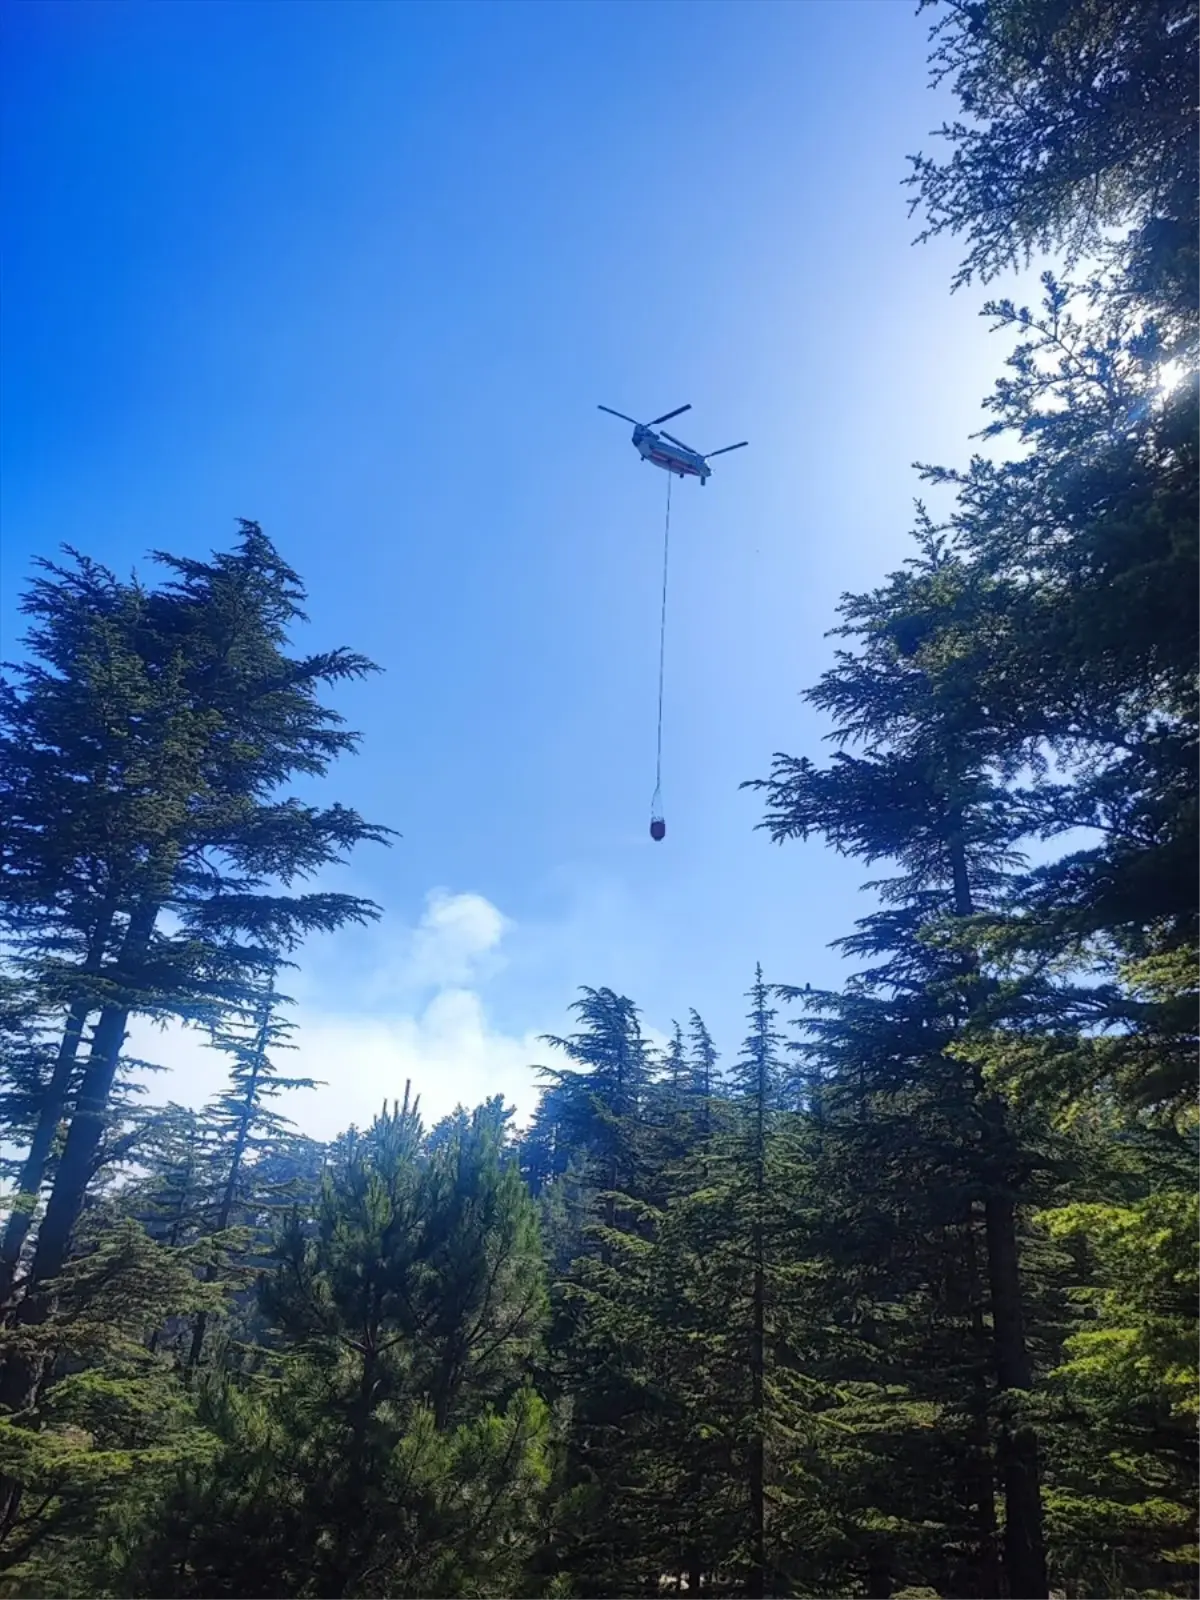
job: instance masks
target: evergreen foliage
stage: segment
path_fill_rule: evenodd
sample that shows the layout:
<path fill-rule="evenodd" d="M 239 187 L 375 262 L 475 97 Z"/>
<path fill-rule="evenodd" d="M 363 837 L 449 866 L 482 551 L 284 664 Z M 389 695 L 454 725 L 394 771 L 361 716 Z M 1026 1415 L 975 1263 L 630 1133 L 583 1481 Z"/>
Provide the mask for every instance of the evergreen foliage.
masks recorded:
<path fill-rule="evenodd" d="M 968 248 L 955 282 L 985 281 L 1037 254 L 1062 248 L 1071 259 L 1107 252 L 1129 273 L 1130 289 L 1154 304 L 1193 318 L 1199 293 L 1196 212 L 1200 181 L 1195 114 L 1197 15 L 1189 0 L 921 0 L 920 9 L 941 7 L 932 27 L 931 82 L 951 86 L 962 114 L 938 131 L 951 150 L 944 160 L 917 155 L 909 181 L 927 221 L 922 238 L 945 232 L 964 237 Z"/>
<path fill-rule="evenodd" d="M 918 469 L 946 515 L 918 506 L 911 560 L 868 592 L 843 597 L 834 661 L 807 696 L 832 725 L 829 759 L 779 754 L 758 787 L 776 843 L 819 838 L 871 870 L 871 905 L 836 943 L 854 971 L 836 991 L 752 977 L 746 1043 L 725 1065 L 696 1010 L 658 1046 L 630 997 L 585 987 L 526 1127 L 498 1096 L 425 1129 L 411 1094 L 324 1146 L 293 1129 L 276 1097 L 313 1083 L 279 1069 L 291 1030 L 279 985 L 305 939 L 375 915 L 373 904 L 311 882 L 360 843 L 390 836 L 343 805 L 301 802 L 292 781 L 320 777 L 357 742 L 321 695 L 373 669 L 351 650 L 292 655 L 303 587 L 255 523 L 209 562 L 159 554 L 160 586 L 120 579 L 78 552 L 42 566 L 26 594 L 27 654 L 0 686 L 0 1089 L 8 1218 L 0 1245 L 0 1596 L 836 1595 L 878 1597 L 1197 1597 L 1197 902 L 1198 606 L 1196 8 L 1184 0 L 924 0 L 934 9 L 931 67 L 960 103 L 944 160 L 916 157 L 911 178 L 926 231 L 963 238 L 962 283 L 1057 248 L 1081 281 L 1046 273 L 1036 308 L 997 298 L 984 313 L 1012 342 L 976 455 L 963 470 Z M 139 1103 L 122 1046 L 134 1016 L 198 1026 L 228 1059 L 228 1084 L 205 1109 Z"/>
<path fill-rule="evenodd" d="M 30 623 L 27 661 L 15 668 L 0 700 L 0 789 L 6 869 L 1 909 L 14 967 L 39 1011 L 66 1010 L 60 1045 L 42 1068 L 37 1116 L 19 1186 L 25 1202 L 12 1216 L 3 1242 L 4 1294 L 14 1286 L 39 1192 L 47 1181 L 57 1128 L 67 1127 L 24 1289 L 30 1290 L 60 1270 L 105 1126 L 128 1018 L 136 1014 L 213 1022 L 245 998 L 271 961 L 270 950 L 375 914 L 370 903 L 346 894 L 283 892 L 363 841 L 388 835 L 343 806 L 312 807 L 276 793 L 292 774 L 318 775 L 357 741 L 318 697 L 319 688 L 371 671 L 365 659 L 343 649 L 295 659 L 286 654 L 287 631 L 303 618 L 301 585 L 256 524 L 244 522 L 237 548 L 206 563 L 159 554 L 171 580 L 157 591 L 123 581 L 82 556 L 65 568 L 46 563 L 23 601 Z M 85 1064 L 78 1059 L 93 1016 Z"/>

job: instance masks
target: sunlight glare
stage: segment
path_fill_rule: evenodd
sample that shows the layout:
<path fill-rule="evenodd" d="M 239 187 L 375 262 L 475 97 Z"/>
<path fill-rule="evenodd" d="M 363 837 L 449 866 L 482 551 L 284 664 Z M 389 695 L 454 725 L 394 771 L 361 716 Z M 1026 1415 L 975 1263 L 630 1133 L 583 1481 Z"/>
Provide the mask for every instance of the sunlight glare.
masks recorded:
<path fill-rule="evenodd" d="M 1189 368 L 1187 363 L 1177 360 L 1171 360 L 1164 363 L 1159 367 L 1157 375 L 1158 382 L 1157 387 L 1159 397 L 1164 400 L 1183 380 Z"/>

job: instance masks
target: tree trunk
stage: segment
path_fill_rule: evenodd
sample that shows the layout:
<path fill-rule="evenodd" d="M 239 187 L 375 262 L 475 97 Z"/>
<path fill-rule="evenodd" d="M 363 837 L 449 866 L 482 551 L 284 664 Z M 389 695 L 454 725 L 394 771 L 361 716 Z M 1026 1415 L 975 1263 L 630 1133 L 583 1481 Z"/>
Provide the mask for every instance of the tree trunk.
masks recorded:
<path fill-rule="evenodd" d="M 94 1030 L 86 1068 L 78 1092 L 67 1137 L 38 1237 L 30 1275 L 26 1306 L 38 1286 L 59 1274 L 64 1264 L 104 1132 L 108 1106 L 129 1019 L 128 1006 L 105 1006 Z M 140 962 L 149 946 L 159 907 L 149 905 L 132 915 L 119 958 L 121 968 Z"/>
<path fill-rule="evenodd" d="M 1019 1423 L 1014 1429 L 1003 1425 L 1000 1437 L 1000 1458 L 1005 1484 L 1004 1556 L 1008 1591 L 1013 1600 L 1045 1600 L 1049 1593 L 1043 1534 L 1037 1434 L 1028 1423 Z M 1006 1195 L 992 1194 L 986 1202 L 989 1278 L 997 1375 L 1000 1391 L 1023 1393 L 1032 1388 L 1032 1374 L 1024 1336 L 1014 1204 Z"/>
<path fill-rule="evenodd" d="M 257 1038 L 255 1066 L 248 1083 L 229 1170 L 218 1215 L 216 1231 L 221 1233 L 229 1226 L 253 1116 L 262 1066 L 265 1056 L 273 1006 L 270 995 L 265 1004 Z M 187 1364 L 189 1372 L 199 1364 L 207 1328 L 208 1312 L 200 1311 L 195 1324 Z M 215 1278 L 215 1268 L 206 1269 L 205 1282 Z"/>
<path fill-rule="evenodd" d="M 87 1065 L 38 1238 L 30 1274 L 29 1291 L 30 1297 L 39 1285 L 57 1276 L 63 1267 L 103 1136 L 108 1105 L 130 1013 L 123 1007 L 106 1007 L 97 1023 Z"/>
<path fill-rule="evenodd" d="M 866 1591 L 871 1600 L 890 1600 L 895 1588 L 892 1566 L 887 1551 L 881 1546 L 872 1546 L 867 1555 Z"/>
<path fill-rule="evenodd" d="M 62 1156 L 39 1231 L 25 1295 L 16 1313 L 20 1323 L 37 1324 L 45 1321 L 52 1307 L 39 1287 L 61 1273 L 94 1166 L 129 1015 L 128 1007 L 105 1006 L 95 1029 Z M 47 1357 L 12 1354 L 0 1373 L 0 1407 L 9 1415 L 30 1412 L 36 1404 L 48 1370 Z M 149 905 L 130 917 L 117 966 L 138 961 L 147 951 L 159 907 Z M 15 1525 L 23 1493 L 19 1480 L 0 1479 L 0 1526 L 6 1530 Z"/>
<path fill-rule="evenodd" d="M 756 1126 L 756 1157 L 754 1214 L 752 1226 L 753 1263 L 751 1351 L 751 1403 L 753 1416 L 749 1468 L 749 1487 L 751 1530 L 751 1564 L 745 1591 L 750 1600 L 762 1600 L 766 1585 L 765 1484 L 765 1361 L 766 1357 L 765 1322 L 766 1287 L 764 1249 L 766 1089 L 764 1064 L 760 1064 Z"/>
<path fill-rule="evenodd" d="M 71 1127 L 39 1234 L 26 1292 L 16 1314 L 20 1323 L 37 1324 L 46 1320 L 51 1308 L 46 1295 L 37 1290 L 61 1271 L 92 1168 L 92 1158 L 103 1132 L 103 1116 L 125 1030 L 128 1012 L 106 1007 L 97 1024 Z M 9 1416 L 33 1411 L 52 1363 L 50 1357 L 11 1354 L 0 1375 L 0 1406 Z M 24 1490 L 19 1480 L 5 1477 L 0 1483 L 0 1526 L 6 1530 L 15 1525 Z M 76 1131 L 82 1127 L 87 1130 L 94 1125 L 94 1140 Z"/>
<path fill-rule="evenodd" d="M 1009 1166 L 1004 1108 L 981 1084 L 976 1084 L 985 1130 L 988 1193 L 985 1203 L 985 1229 L 993 1330 L 993 1354 L 998 1386 L 1002 1394 L 1029 1392 L 1033 1382 L 1024 1333 L 1015 1206 L 1007 1188 Z M 1047 1600 L 1049 1591 L 1044 1542 L 1037 1436 L 1033 1427 L 1023 1423 L 1013 1430 L 1002 1424 L 998 1453 L 1004 1482 L 1005 1518 L 1003 1546 L 1006 1586 L 1011 1600 Z M 954 830 L 949 839 L 956 915 L 967 917 L 975 913 L 961 832 Z"/>
<path fill-rule="evenodd" d="M 53 1143 L 65 1109 L 82 1036 L 92 1005 L 85 997 L 71 1004 L 49 1084 L 46 1088 L 36 1126 L 18 1184 L 18 1195 L 28 1197 L 28 1205 L 13 1210 L 0 1243 L 0 1308 L 8 1305 L 24 1244 L 33 1222 Z M 102 968 L 104 950 L 112 927 L 113 912 L 109 903 L 101 908 L 82 969 L 85 975 L 96 975 Z"/>
<path fill-rule="evenodd" d="M 753 1307 L 754 1324 L 752 1338 L 751 1364 L 753 1427 L 750 1449 L 749 1486 L 751 1525 L 751 1564 L 746 1590 L 749 1600 L 761 1600 L 765 1593 L 766 1571 L 765 1527 L 765 1448 L 763 1414 L 764 1403 L 765 1329 L 765 1285 L 761 1262 L 756 1260 L 754 1274 Z"/>
<path fill-rule="evenodd" d="M 977 1548 L 975 1593 L 982 1600 L 994 1600 L 1002 1594 L 995 1498 L 995 1484 L 991 1446 L 987 1384 L 984 1369 L 977 1367 L 974 1380 L 970 1437 L 975 1454 L 970 1471 L 970 1492 L 975 1505 Z M 982 1359 L 988 1343 L 983 1310 L 983 1293 L 976 1246 L 976 1213 L 972 1203 L 966 1231 L 966 1248 L 969 1285 L 972 1342 Z"/>
<path fill-rule="evenodd" d="M 17 1186 L 19 1199 L 28 1203 L 16 1205 L 9 1218 L 0 1247 L 0 1306 L 7 1306 L 11 1297 L 23 1247 L 34 1219 L 38 1199 L 56 1134 L 61 1121 L 74 1071 L 79 1045 L 89 1012 L 87 1001 L 75 1001 L 70 1009 L 53 1070 Z"/>

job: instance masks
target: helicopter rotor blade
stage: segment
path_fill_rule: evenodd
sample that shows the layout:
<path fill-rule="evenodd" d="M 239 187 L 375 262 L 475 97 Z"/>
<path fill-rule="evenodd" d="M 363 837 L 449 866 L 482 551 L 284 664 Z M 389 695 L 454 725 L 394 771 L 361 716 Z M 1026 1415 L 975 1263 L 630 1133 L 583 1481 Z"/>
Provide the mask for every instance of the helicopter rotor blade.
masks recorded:
<path fill-rule="evenodd" d="M 625 414 L 603 405 L 598 405 L 599 409 L 609 414 L 631 423 L 635 426 L 640 426 L 636 419 L 631 418 Z"/>
<path fill-rule="evenodd" d="M 651 421 L 648 425 L 654 426 L 671 419 L 691 409 L 690 403 L 682 406 Z"/>
<path fill-rule="evenodd" d="M 692 447 L 689 446 L 665 430 L 663 430 L 663 437 L 667 439 L 689 453 L 696 454 Z"/>
<path fill-rule="evenodd" d="M 703 458 L 708 460 L 718 455 L 747 446 L 749 441 L 742 441 L 738 443 L 710 453 Z"/>

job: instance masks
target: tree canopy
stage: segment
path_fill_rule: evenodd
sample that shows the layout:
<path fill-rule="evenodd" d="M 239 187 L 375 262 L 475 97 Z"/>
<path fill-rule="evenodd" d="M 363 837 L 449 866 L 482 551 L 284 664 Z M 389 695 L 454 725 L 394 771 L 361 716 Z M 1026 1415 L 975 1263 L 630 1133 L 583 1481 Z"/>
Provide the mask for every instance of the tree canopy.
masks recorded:
<path fill-rule="evenodd" d="M 699 1010 L 668 1023 L 604 984 L 580 990 L 565 1032 L 547 1037 L 538 1105 L 523 1125 L 499 1094 L 426 1127 L 409 1084 L 372 1121 L 323 1144 L 289 1123 L 276 1096 L 315 1082 L 282 1066 L 294 1029 L 286 987 L 307 943 L 378 914 L 372 901 L 326 889 L 321 873 L 392 830 L 293 789 L 331 776 L 357 743 L 324 696 L 375 669 L 351 649 L 294 654 L 304 588 L 257 523 L 208 561 L 157 554 L 160 583 L 121 579 L 80 552 L 40 565 L 26 592 L 27 653 L 0 685 L 0 1086 L 9 1213 L 0 1247 L 0 1596 L 836 1595 L 893 1598 L 1197 1597 L 1197 906 L 1198 610 L 1196 8 L 1182 0 L 931 0 L 931 71 L 960 109 L 909 175 L 924 233 L 959 237 L 962 284 L 1051 253 L 1035 306 L 997 296 L 983 310 L 1008 352 L 975 456 L 959 470 L 923 464 L 909 559 L 839 605 L 831 663 L 806 696 L 828 725 L 830 749 L 764 759 L 762 831 L 788 850 L 814 839 L 863 865 L 865 901 L 835 934 L 851 976 L 827 991 L 749 962 L 745 1042 L 719 1049 Z M 199 1027 L 227 1064 L 228 1084 L 204 1107 L 134 1095 L 126 1029 L 136 1016 Z"/>

